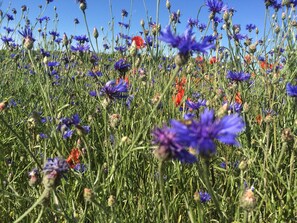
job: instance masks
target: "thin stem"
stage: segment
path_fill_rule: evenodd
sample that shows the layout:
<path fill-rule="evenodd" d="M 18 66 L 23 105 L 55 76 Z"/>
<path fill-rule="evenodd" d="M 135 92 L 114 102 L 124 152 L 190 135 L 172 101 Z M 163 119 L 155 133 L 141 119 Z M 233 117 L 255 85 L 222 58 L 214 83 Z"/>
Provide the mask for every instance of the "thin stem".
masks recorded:
<path fill-rule="evenodd" d="M 18 223 L 19 222 L 29 214 L 37 205 L 41 203 L 46 196 L 48 196 L 49 192 L 49 189 L 45 189 L 41 195 L 31 207 L 22 215 L 15 221 L 14 222 L 14 223 Z"/>
<path fill-rule="evenodd" d="M 0 118 L 0 119 L 2 123 L 6 126 L 6 128 L 10 130 L 13 134 L 20 142 L 26 152 L 29 153 L 29 154 L 35 162 L 37 166 L 41 169 L 42 169 L 42 167 L 40 163 L 39 163 L 37 159 L 34 155 L 27 147 L 24 142 L 24 140 L 20 138 L 20 137 L 12 128 L 4 119 L 1 115 Z"/>
<path fill-rule="evenodd" d="M 164 182 L 162 170 L 163 170 L 163 163 L 161 160 L 159 163 L 159 180 L 160 188 L 162 203 L 165 213 L 166 222 L 169 223 L 169 218 L 168 211 L 166 203 L 165 195 L 164 190 Z"/>
<path fill-rule="evenodd" d="M 92 42 L 90 33 L 88 25 L 85 11 L 83 11 L 83 14 L 85 23 L 87 30 L 88 35 L 91 46 L 94 52 L 95 52 L 95 49 Z"/>

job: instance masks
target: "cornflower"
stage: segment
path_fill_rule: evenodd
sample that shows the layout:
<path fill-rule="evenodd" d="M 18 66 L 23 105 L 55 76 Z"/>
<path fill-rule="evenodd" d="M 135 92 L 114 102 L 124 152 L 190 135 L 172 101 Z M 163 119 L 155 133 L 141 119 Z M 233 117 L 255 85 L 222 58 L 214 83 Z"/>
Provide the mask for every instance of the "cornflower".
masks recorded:
<path fill-rule="evenodd" d="M 293 97 L 297 97 L 297 86 L 294 86 L 290 84 L 292 83 L 287 83 L 286 87 L 286 91 L 288 95 L 288 96 Z"/>
<path fill-rule="evenodd" d="M 192 51 L 198 51 L 196 52 L 206 53 L 207 50 L 213 48 L 214 46 L 213 44 L 209 44 L 204 38 L 201 43 L 196 42 L 196 41 L 193 35 L 192 28 L 187 28 L 183 36 L 174 36 L 169 25 L 164 30 L 160 32 L 160 36 L 159 39 L 169 44 L 174 48 L 178 49 L 180 54 L 187 55 Z"/>
<path fill-rule="evenodd" d="M 120 80 L 117 84 L 115 80 L 111 80 L 107 82 L 101 90 L 100 93 L 100 95 L 106 95 L 108 99 L 114 100 L 120 98 L 125 98 L 128 96 L 122 93 L 124 93 L 128 92 L 128 86 L 126 82 L 122 79 L 120 79 Z M 96 96 L 96 93 L 95 95 L 90 92 L 91 96 Z"/>
<path fill-rule="evenodd" d="M 247 73 L 241 72 L 243 71 L 239 72 L 228 71 L 227 76 L 226 75 L 227 79 L 229 79 L 236 82 L 246 81 L 250 79 L 251 75 Z"/>
<path fill-rule="evenodd" d="M 191 119 L 191 123 L 187 125 L 179 122 L 175 122 L 174 128 L 178 135 L 179 134 L 185 135 L 188 137 L 184 139 L 184 143 L 193 148 L 203 157 L 208 158 L 212 155 L 216 153 L 216 148 L 215 139 L 225 144 L 238 146 L 239 144 L 236 138 L 238 133 L 242 131 L 245 125 L 241 117 L 238 116 L 238 114 L 227 115 L 220 119 L 216 118 L 213 110 L 205 109 L 203 113 L 200 117 L 200 121 L 192 120 Z"/>
<path fill-rule="evenodd" d="M 206 2 L 205 0 L 205 5 L 209 8 L 209 12 L 211 12 L 214 16 L 216 13 L 220 13 L 223 9 L 223 2 L 220 0 L 207 0 Z"/>
<path fill-rule="evenodd" d="M 186 150 L 187 146 L 184 144 L 185 138 L 188 136 L 176 132 L 175 128 L 169 128 L 168 126 L 164 126 L 161 128 L 155 128 L 152 133 L 153 139 L 153 144 L 159 145 L 158 146 L 158 147 L 154 152 L 157 158 L 163 161 L 171 159 L 177 159 L 182 162 L 191 163 L 197 162 L 197 158 Z"/>

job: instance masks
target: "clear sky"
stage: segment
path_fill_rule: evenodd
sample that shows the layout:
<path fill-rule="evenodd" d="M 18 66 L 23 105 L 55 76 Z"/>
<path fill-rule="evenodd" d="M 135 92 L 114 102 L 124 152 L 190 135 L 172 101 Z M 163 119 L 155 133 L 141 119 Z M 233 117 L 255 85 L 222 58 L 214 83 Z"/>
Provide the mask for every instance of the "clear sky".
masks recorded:
<path fill-rule="evenodd" d="M 121 10 L 126 9 L 130 15 L 123 20 L 127 24 L 131 15 L 131 29 L 129 34 L 136 35 L 141 31 L 140 20 L 143 19 L 147 25 L 147 15 L 152 17 L 155 22 L 157 0 L 87 0 L 88 7 L 86 11 L 88 23 L 92 33 L 93 28 L 97 27 L 101 38 L 109 31 L 108 38 L 112 37 L 109 29 L 109 25 L 111 21 L 110 2 L 111 2 L 115 25 L 115 34 L 120 33 L 120 28 L 118 24 L 121 20 Z M 49 31 L 54 28 L 57 23 L 57 31 L 62 35 L 64 32 L 68 35 L 79 35 L 86 34 L 86 30 L 82 13 L 78 5 L 75 0 L 55 0 L 49 4 L 43 16 L 49 16 L 51 19 L 49 23 Z M 265 9 L 264 0 L 224 0 L 225 4 L 236 9 L 237 11 L 234 17 L 233 22 L 242 26 L 242 33 L 246 34 L 245 28 L 246 24 L 252 23 L 258 26 L 260 30 L 263 29 Z M 2 0 L 1 10 L 6 13 L 12 14 L 11 8 L 15 8 L 18 13 L 14 16 L 15 20 L 8 25 L 13 28 L 18 22 L 20 18 L 22 5 L 26 5 L 29 9 L 28 16 L 33 24 L 40 13 L 39 5 L 46 6 L 46 0 Z M 178 32 L 183 32 L 190 17 L 195 18 L 200 7 L 205 2 L 202 0 L 171 0 L 171 11 L 181 10 L 181 15 L 180 19 L 181 23 L 178 27 Z M 165 6 L 167 0 L 160 0 L 160 24 L 164 27 L 168 24 L 169 14 Z M 199 22 L 207 23 L 208 11 L 205 6 L 201 11 L 199 18 Z M 54 8 L 56 6 L 59 20 L 58 23 L 54 22 L 55 13 Z M 80 22 L 77 26 L 74 23 L 74 18 L 78 18 Z M 2 34 L 4 33 L 3 26 L 7 26 L 5 21 L 0 30 Z M 101 31 L 102 26 L 104 29 L 104 35 Z"/>

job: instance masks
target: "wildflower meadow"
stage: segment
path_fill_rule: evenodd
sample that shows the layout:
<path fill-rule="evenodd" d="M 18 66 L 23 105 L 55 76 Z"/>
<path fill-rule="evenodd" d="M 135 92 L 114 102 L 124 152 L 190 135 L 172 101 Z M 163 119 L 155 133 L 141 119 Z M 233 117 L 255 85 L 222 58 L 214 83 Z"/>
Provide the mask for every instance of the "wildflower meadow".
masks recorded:
<path fill-rule="evenodd" d="M 110 21 L 106 25 L 97 20 L 96 27 L 90 27 L 91 0 L 65 0 L 65 8 L 55 7 L 59 0 L 43 0 L 41 5 L 30 3 L 30 7 L 22 0 L 11 0 L 9 4 L 0 4 L 0 179 L 0 222 L 103 222 L 118 223 L 129 222 L 202 223 L 217 222 L 237 223 L 241 222 L 292 223 L 297 222 L 297 176 L 296 172 L 297 126 L 296 104 L 297 100 L 297 89 L 296 0 L 253 0 L 249 2 L 261 2 L 263 10 L 263 20 L 254 25 L 247 18 L 243 24 L 236 22 L 237 14 L 248 17 L 232 6 L 232 0 L 201 0 L 193 15 L 185 14 L 175 6 L 175 0 L 141 1 L 145 7 L 155 6 L 155 11 L 144 10 L 142 20 L 135 22 L 133 18 L 133 3 L 140 0 L 125 0 L 127 7 L 115 11 L 117 1 L 99 0 L 110 9 Z M 71 24 L 59 29 L 60 20 L 58 15 L 67 13 L 67 4 L 76 7 L 81 16 L 72 19 L 75 29 L 72 33 L 65 31 Z M 14 7 L 21 2 L 25 3 L 20 7 Z M 55 13 L 48 15 L 49 8 Z"/>

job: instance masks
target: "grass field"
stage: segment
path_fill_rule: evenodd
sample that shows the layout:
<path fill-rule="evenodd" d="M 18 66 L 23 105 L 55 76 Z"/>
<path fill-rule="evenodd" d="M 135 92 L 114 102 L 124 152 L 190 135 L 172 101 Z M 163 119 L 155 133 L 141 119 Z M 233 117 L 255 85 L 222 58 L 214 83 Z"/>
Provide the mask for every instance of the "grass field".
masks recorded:
<path fill-rule="evenodd" d="M 170 14 L 170 26 L 156 23 L 141 23 L 144 34 L 140 36 L 119 35 L 105 51 L 90 33 L 83 36 L 59 36 L 46 30 L 38 31 L 34 24 L 26 26 L 26 19 L 21 20 L 10 32 L 6 29 L 12 11 L 3 12 L 0 20 L 2 47 L 0 58 L 1 77 L 0 86 L 0 171 L 1 183 L 0 210 L 1 222 L 201 222 L 297 222 L 296 140 L 297 129 L 296 108 L 297 87 L 296 70 L 296 38 L 295 1 L 284 1 L 279 13 L 275 13 L 273 1 L 263 1 L 267 6 L 266 29 L 263 37 L 257 36 L 257 30 L 254 26 L 246 37 L 232 18 L 233 11 L 227 8 L 223 13 L 221 3 L 217 0 L 209 0 L 205 2 L 210 11 L 210 19 L 203 28 L 193 20 L 183 34 L 175 32 L 179 16 L 178 12 Z M 77 1 L 83 14 L 87 14 L 86 1 Z M 47 37 L 42 37 L 42 32 L 48 32 Z M 252 41 L 248 35 L 254 35 Z M 222 39 L 227 40 L 225 46 Z"/>

